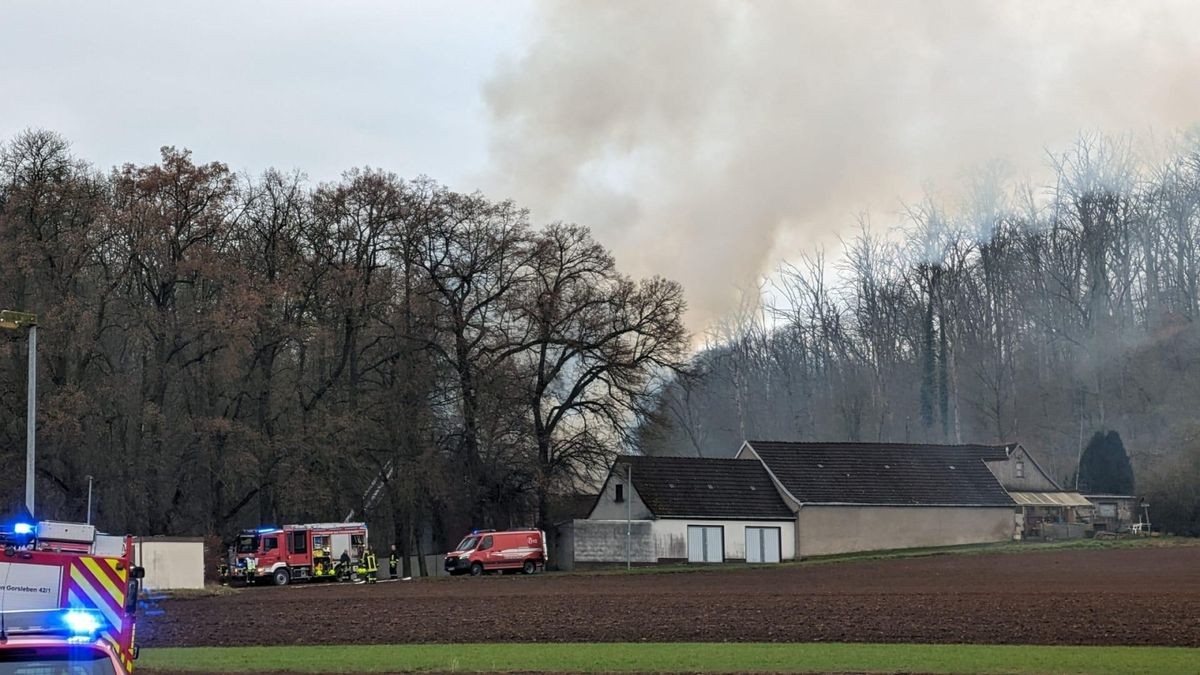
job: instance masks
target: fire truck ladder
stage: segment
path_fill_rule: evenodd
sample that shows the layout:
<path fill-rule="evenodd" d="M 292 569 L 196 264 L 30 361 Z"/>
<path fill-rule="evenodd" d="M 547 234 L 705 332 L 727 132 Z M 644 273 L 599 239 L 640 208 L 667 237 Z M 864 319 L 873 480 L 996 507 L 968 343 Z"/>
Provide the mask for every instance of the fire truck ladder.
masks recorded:
<path fill-rule="evenodd" d="M 363 497 L 363 506 L 364 516 L 366 511 L 372 509 L 382 496 L 386 483 L 392 478 L 394 471 L 394 466 L 393 461 L 389 460 L 384 466 L 380 474 L 375 477 L 368 487 Z M 350 522 L 354 517 L 356 512 L 352 509 L 345 518 L 343 522 Z"/>

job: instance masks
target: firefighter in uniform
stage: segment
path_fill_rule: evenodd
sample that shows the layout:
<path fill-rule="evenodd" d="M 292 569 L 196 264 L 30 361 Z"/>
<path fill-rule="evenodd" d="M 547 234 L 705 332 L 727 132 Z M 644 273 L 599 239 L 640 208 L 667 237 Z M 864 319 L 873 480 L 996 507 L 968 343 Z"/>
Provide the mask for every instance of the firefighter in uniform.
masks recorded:
<path fill-rule="evenodd" d="M 359 564 L 357 570 L 360 577 L 358 583 L 375 583 L 377 574 L 377 565 L 374 553 L 365 547 L 359 550 Z"/>
<path fill-rule="evenodd" d="M 340 557 L 338 564 L 338 578 L 344 580 L 349 580 L 350 576 L 350 568 L 351 560 L 347 550 L 345 548 Z"/>
<path fill-rule="evenodd" d="M 368 583 L 376 583 L 377 579 L 377 574 L 378 568 L 375 554 L 369 549 L 365 549 L 363 555 L 364 555 L 366 572 L 366 579 Z"/>
<path fill-rule="evenodd" d="M 391 579 L 397 579 L 397 572 L 398 558 L 395 543 L 390 548 L 389 561 L 388 559 L 389 569 L 389 574 Z"/>

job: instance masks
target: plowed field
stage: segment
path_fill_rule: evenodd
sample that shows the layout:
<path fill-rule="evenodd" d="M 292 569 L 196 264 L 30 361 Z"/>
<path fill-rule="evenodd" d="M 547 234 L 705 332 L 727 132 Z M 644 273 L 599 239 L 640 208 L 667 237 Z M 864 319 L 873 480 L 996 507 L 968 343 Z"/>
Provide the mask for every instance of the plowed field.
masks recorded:
<path fill-rule="evenodd" d="M 227 595 L 166 600 L 139 624 L 139 641 L 146 646 L 173 646 L 526 641 L 555 642 L 652 641 L 871 642 L 1200 646 L 1200 546 L 937 556 L 920 558 L 661 574 L 492 576 L 356 585 L 300 585 L 242 589 Z"/>

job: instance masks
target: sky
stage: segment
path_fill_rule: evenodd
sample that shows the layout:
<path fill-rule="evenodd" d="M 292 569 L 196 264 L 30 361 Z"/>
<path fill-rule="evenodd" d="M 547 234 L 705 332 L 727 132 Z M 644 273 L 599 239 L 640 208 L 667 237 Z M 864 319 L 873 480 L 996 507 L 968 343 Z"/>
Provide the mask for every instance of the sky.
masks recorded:
<path fill-rule="evenodd" d="M 735 2 L 699 0 L 555 2 L 42 2 L 8 0 L 0 24 L 0 138 L 30 126 L 57 130 L 73 142 L 77 153 L 100 166 L 154 161 L 162 144 L 190 148 L 200 161 L 221 160 L 236 170 L 303 169 L 314 181 L 335 180 L 347 167 L 371 165 L 409 177 L 424 173 L 458 190 L 477 190 L 530 207 L 535 221 L 566 220 L 589 225 L 630 275 L 663 275 L 683 282 L 689 302 L 689 326 L 702 331 L 739 305 L 739 296 L 782 261 L 823 246 L 834 250 L 864 212 L 883 226 L 897 222 L 903 204 L 930 192 L 950 196 L 984 166 L 1002 166 L 1014 178 L 1038 176 L 1049 152 L 1062 150 L 1083 131 L 1154 137 L 1200 123 L 1200 3 L 1178 0 L 1115 1 L 815 0 Z"/>
<path fill-rule="evenodd" d="M 303 170 L 314 180 L 333 180 L 352 166 L 384 167 L 403 176 L 426 174 L 463 189 L 473 189 L 488 160 L 488 119 L 483 86 L 499 65 L 520 56 L 531 26 L 529 5 L 522 2 L 328 2 L 292 1 L 81 2 L 7 0 L 0 23 L 0 137 L 7 138 L 26 127 L 50 128 L 72 140 L 76 153 L 102 167 L 155 160 L 164 144 L 190 148 L 201 161 L 220 160 L 237 170 L 257 172 L 268 167 Z"/>

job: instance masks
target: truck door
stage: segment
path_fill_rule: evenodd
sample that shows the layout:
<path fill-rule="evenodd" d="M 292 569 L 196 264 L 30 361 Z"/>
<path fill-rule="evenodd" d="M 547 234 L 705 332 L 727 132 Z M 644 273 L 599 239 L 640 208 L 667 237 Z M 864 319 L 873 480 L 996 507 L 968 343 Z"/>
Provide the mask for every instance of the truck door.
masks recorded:
<path fill-rule="evenodd" d="M 308 530 L 292 530 L 286 534 L 288 542 L 288 550 L 287 563 L 292 567 L 309 565 L 311 561 L 311 553 L 309 547 Z"/>

